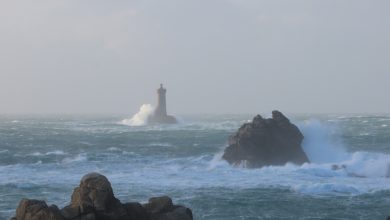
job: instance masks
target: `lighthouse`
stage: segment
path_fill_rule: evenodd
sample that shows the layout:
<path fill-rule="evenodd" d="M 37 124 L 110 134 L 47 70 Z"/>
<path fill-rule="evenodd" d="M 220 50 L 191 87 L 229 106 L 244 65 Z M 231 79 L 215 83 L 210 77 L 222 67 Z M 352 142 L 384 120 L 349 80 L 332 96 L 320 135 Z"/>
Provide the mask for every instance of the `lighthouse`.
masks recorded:
<path fill-rule="evenodd" d="M 172 116 L 167 114 L 166 94 L 167 90 L 163 87 L 163 84 L 160 84 L 160 88 L 157 89 L 157 106 L 153 114 L 148 119 L 148 124 L 172 124 L 177 123 L 177 122 L 176 118 Z"/>
<path fill-rule="evenodd" d="M 167 116 L 166 103 L 166 90 L 163 86 L 163 84 L 160 84 L 160 87 L 161 88 L 157 89 L 158 101 L 157 107 L 155 111 L 155 115 L 158 116 L 163 117 Z"/>

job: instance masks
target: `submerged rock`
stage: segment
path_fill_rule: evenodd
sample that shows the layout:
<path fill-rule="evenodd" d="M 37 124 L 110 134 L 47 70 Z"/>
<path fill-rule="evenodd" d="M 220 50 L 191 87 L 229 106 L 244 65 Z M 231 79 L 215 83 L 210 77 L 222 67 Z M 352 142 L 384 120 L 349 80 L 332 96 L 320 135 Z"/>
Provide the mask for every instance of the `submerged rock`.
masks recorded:
<path fill-rule="evenodd" d="M 142 205 L 139 203 L 128 203 L 122 204 L 114 195 L 110 183 L 106 177 L 97 173 L 89 173 L 82 178 L 79 186 L 75 188 L 71 197 L 71 201 L 69 205 L 60 210 L 54 205 L 49 207 L 44 201 L 24 199 L 21 201 L 16 211 L 16 216 L 10 220 L 192 220 L 192 213 L 190 209 L 182 206 L 174 205 L 171 198 L 164 196 L 151 198 L 147 204 Z"/>
<path fill-rule="evenodd" d="M 354 172 L 349 171 L 347 165 L 343 164 L 340 165 L 336 164 L 332 164 L 331 167 L 332 170 L 336 171 L 341 170 L 346 172 L 346 173 L 349 177 L 353 177 L 366 178 L 366 176 L 358 174 Z"/>
<path fill-rule="evenodd" d="M 279 111 L 272 111 L 272 118 L 265 119 L 259 115 L 255 116 L 252 122 L 243 124 L 236 133 L 229 138 L 229 146 L 224 150 L 223 158 L 231 164 L 237 165 L 242 164 L 246 165 L 248 167 L 259 167 L 273 165 L 283 165 L 289 162 L 297 164 L 302 164 L 309 161 L 301 146 L 304 137 L 297 127 L 293 124 Z"/>

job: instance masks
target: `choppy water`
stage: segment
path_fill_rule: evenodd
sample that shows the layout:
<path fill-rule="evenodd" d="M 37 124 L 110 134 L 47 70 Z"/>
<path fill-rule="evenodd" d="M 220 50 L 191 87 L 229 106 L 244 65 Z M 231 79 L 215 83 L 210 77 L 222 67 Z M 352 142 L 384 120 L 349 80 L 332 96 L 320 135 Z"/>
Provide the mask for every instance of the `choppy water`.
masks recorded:
<path fill-rule="evenodd" d="M 0 219 L 10 219 L 20 199 L 24 197 L 46 200 L 50 204 L 54 203 L 62 207 L 68 203 L 73 189 L 78 184 L 81 177 L 88 172 L 97 171 L 107 176 L 111 182 L 116 196 L 123 201 L 138 201 L 145 202 L 149 197 L 168 194 L 175 202 L 188 206 L 193 210 L 195 219 L 225 220 L 274 219 L 383 219 L 390 214 L 390 178 L 385 178 L 390 160 L 390 117 L 383 115 L 360 116 L 322 115 L 310 115 L 288 116 L 301 129 L 305 136 L 304 149 L 313 163 L 300 166 L 290 164 L 280 167 L 267 167 L 260 169 L 248 169 L 230 166 L 220 159 L 221 153 L 226 146 L 228 136 L 239 128 L 241 124 L 251 119 L 254 115 L 211 115 L 183 116 L 180 124 L 167 126 L 129 126 L 123 123 L 121 116 L 104 117 L 100 116 L 10 116 L 2 115 L 0 121 Z M 345 170 L 331 170 L 331 164 L 347 164 Z"/>

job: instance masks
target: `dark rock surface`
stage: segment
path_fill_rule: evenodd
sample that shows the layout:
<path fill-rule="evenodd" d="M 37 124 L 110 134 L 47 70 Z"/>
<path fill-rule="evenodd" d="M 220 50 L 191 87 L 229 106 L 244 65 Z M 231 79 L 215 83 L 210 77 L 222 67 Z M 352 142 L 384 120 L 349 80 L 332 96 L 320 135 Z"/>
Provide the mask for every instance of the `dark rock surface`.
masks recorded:
<path fill-rule="evenodd" d="M 172 199 L 166 196 L 151 198 L 147 204 L 142 205 L 139 203 L 128 203 L 122 204 L 114 195 L 110 183 L 106 177 L 97 173 L 91 173 L 84 176 L 81 180 L 79 186 L 75 188 L 71 197 L 71 201 L 69 205 L 60 210 L 57 206 L 53 205 L 49 207 L 44 201 L 24 199 L 22 199 L 16 211 L 16 216 L 10 220 L 193 220 L 191 210 L 185 207 L 173 204 Z"/>
<path fill-rule="evenodd" d="M 16 211 L 16 215 L 12 220 L 28 219 L 31 220 L 39 220 L 43 219 L 48 220 L 63 220 L 65 219 L 61 216 L 60 211 L 57 206 L 53 205 L 49 207 L 47 205 L 44 201 L 34 200 L 22 199 Z"/>
<path fill-rule="evenodd" d="M 144 205 L 144 208 L 149 212 L 147 213 L 151 213 L 151 220 L 170 219 L 191 220 L 192 218 L 192 211 L 189 209 L 185 207 L 181 206 L 177 206 L 173 204 L 172 199 L 166 196 L 162 196 L 164 197 L 157 197 L 151 198 L 149 199 L 149 203 Z"/>
<path fill-rule="evenodd" d="M 259 115 L 255 116 L 252 122 L 243 124 L 236 133 L 229 138 L 229 146 L 224 150 L 223 158 L 231 164 L 238 165 L 243 163 L 248 167 L 259 167 L 273 165 L 283 165 L 289 162 L 297 164 L 302 164 L 309 161 L 301 146 L 304 137 L 297 127 L 293 124 L 279 111 L 272 111 L 272 118 L 266 119 L 263 118 Z"/>

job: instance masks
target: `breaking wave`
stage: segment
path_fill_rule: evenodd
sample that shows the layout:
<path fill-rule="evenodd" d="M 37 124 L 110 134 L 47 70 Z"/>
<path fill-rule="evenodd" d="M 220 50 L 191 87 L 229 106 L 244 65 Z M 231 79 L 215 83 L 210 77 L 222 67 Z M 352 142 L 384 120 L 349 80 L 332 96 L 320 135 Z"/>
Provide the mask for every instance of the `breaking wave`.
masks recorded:
<path fill-rule="evenodd" d="M 299 128 L 304 136 L 303 145 L 303 149 L 312 163 L 335 163 L 340 162 L 346 160 L 349 156 L 343 143 L 339 135 L 340 131 L 336 126 L 324 123 L 315 119 L 307 120 L 302 123 L 297 123 Z"/>
<path fill-rule="evenodd" d="M 133 117 L 129 119 L 125 119 L 121 121 L 121 124 L 132 126 L 143 126 L 147 124 L 148 117 L 153 114 L 154 108 L 151 104 L 143 104 L 140 108 L 138 112 L 132 116 Z"/>

